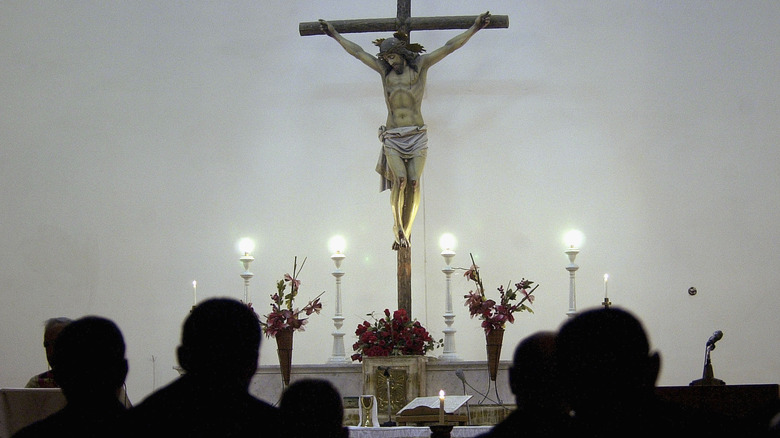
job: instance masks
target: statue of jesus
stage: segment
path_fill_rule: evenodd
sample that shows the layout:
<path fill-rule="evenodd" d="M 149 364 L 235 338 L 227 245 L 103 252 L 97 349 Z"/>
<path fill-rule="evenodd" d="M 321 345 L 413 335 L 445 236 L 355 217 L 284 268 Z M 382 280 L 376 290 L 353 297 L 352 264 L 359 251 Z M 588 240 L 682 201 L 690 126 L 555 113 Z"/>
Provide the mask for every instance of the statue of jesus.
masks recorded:
<path fill-rule="evenodd" d="M 382 144 L 382 152 L 376 169 L 382 176 L 382 190 L 391 189 L 390 199 L 393 217 L 394 250 L 409 246 L 412 226 L 420 201 L 420 179 L 425 163 L 427 151 L 427 128 L 423 119 L 421 108 L 428 68 L 465 44 L 475 33 L 490 23 L 490 12 L 485 12 L 477 17 L 469 29 L 446 42 L 443 46 L 427 54 L 419 54 L 425 51 L 421 45 L 409 43 L 407 35 L 398 32 L 392 37 L 373 41 L 380 48 L 376 57 L 366 52 L 357 44 L 345 38 L 336 31 L 332 24 L 324 20 L 319 20 L 323 32 L 333 38 L 350 54 L 380 74 L 388 113 L 386 121 L 379 129 L 379 138 Z"/>

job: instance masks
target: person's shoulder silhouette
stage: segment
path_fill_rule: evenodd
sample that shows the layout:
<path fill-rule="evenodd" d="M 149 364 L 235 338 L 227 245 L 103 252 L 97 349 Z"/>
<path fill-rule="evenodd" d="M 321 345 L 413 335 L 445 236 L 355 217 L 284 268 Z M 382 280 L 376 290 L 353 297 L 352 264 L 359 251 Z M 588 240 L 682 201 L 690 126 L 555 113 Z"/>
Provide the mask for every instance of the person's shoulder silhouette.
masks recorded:
<path fill-rule="evenodd" d="M 726 423 L 698 412 L 692 412 L 660 400 L 654 392 L 661 364 L 660 353 L 651 351 L 648 336 L 641 321 L 629 311 L 615 307 L 589 309 L 564 322 L 559 331 L 556 346 L 563 386 L 574 413 L 574 425 L 577 436 L 660 436 L 671 432 L 687 434 L 694 436 L 721 436 L 727 430 Z"/>
<path fill-rule="evenodd" d="M 340 393 L 329 381 L 321 379 L 304 379 L 292 382 L 283 393 L 280 405 L 285 432 L 290 438 L 347 438 L 350 430 L 343 425 L 344 411 L 342 399 Z"/>
<path fill-rule="evenodd" d="M 55 342 L 53 352 L 54 365 L 53 370 L 54 378 L 62 389 L 67 403 L 63 409 L 50 416 L 19 431 L 13 437 L 22 438 L 44 436 L 76 436 L 85 437 L 114 436 L 119 422 L 126 410 L 124 405 L 120 403 L 118 396 L 128 371 L 123 335 L 115 323 L 105 318 L 96 316 L 88 316 L 73 321 L 62 330 Z"/>
<path fill-rule="evenodd" d="M 516 408 L 508 417 L 494 427 L 487 433 L 482 435 L 483 438 L 495 438 L 516 437 L 521 431 L 523 437 L 551 436 L 562 436 L 567 430 L 570 419 L 561 391 L 555 350 L 556 336 L 555 331 L 538 331 L 522 339 L 514 349 L 513 361 L 508 373 L 511 391 L 515 396 Z"/>
<path fill-rule="evenodd" d="M 177 355 L 184 374 L 173 382 L 150 395 L 129 412 L 129 429 L 138 436 L 233 437 L 278 437 L 280 422 L 279 410 L 249 393 L 249 384 L 256 371 L 261 338 L 261 330 L 258 318 L 251 308 L 237 300 L 230 298 L 213 298 L 204 301 L 195 307 L 184 322 Z"/>

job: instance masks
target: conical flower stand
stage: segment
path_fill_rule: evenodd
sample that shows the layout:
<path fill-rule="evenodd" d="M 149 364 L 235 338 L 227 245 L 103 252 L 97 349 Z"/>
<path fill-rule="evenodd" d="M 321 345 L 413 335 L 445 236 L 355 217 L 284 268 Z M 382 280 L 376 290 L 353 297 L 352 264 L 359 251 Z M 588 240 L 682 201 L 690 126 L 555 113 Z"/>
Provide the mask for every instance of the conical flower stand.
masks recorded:
<path fill-rule="evenodd" d="M 289 386 L 290 381 L 293 345 L 293 335 L 294 331 L 291 329 L 285 329 L 287 330 L 282 330 L 276 333 L 275 337 L 277 344 L 277 352 L 279 360 L 281 374 L 285 387 Z"/>
<path fill-rule="evenodd" d="M 486 345 L 488 364 L 488 369 L 491 381 L 496 381 L 498 368 L 503 340 L 504 332 L 504 328 L 495 329 L 486 335 Z"/>

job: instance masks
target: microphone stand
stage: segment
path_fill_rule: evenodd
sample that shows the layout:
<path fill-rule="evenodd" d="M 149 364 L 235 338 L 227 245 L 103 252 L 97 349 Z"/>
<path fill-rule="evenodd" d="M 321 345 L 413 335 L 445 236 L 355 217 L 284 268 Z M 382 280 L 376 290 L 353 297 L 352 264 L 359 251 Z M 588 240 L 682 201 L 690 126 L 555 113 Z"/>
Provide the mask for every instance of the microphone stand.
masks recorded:
<path fill-rule="evenodd" d="M 719 379 L 714 378 L 714 373 L 710 357 L 711 350 L 715 348 L 715 344 L 714 343 L 706 346 L 705 355 L 705 361 L 702 378 L 692 381 L 689 386 L 721 386 L 725 385 L 725 382 Z"/>
<path fill-rule="evenodd" d="M 386 367 L 384 370 L 384 375 L 386 378 L 387 402 L 387 409 L 388 421 L 381 424 L 381 427 L 394 427 L 397 425 L 396 422 L 392 421 L 391 412 L 391 398 L 390 377 L 390 373 L 389 371 L 390 367 Z"/>
<path fill-rule="evenodd" d="M 493 400 L 486 395 L 490 392 L 490 381 L 488 384 L 488 390 L 484 393 L 479 390 L 469 383 L 465 379 L 461 379 L 464 385 L 464 396 L 465 394 L 465 386 L 467 386 L 478 394 L 484 397 L 478 404 L 480 405 L 486 400 L 487 400 L 495 404 L 501 406 L 505 410 L 510 411 L 510 409 L 505 406 L 502 402 Z"/>
<path fill-rule="evenodd" d="M 467 416 L 467 426 L 470 426 L 471 419 L 470 410 L 470 405 L 467 400 L 466 404 Z M 465 376 L 462 381 L 463 391 L 464 396 L 466 396 L 466 387 Z"/>

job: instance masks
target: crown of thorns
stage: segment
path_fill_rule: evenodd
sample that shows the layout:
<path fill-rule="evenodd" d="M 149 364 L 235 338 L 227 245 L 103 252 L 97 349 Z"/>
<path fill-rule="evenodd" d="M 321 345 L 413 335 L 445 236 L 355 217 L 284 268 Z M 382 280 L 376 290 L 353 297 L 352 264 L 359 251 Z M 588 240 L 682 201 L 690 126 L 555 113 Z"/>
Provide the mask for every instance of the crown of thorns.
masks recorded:
<path fill-rule="evenodd" d="M 393 34 L 393 38 L 390 39 L 382 38 L 374 40 L 372 43 L 381 49 L 377 56 L 381 57 L 386 54 L 390 53 L 394 53 L 414 55 L 418 55 L 422 52 L 425 52 L 424 47 L 418 43 L 408 43 L 409 36 L 400 31 Z M 393 43 L 391 44 L 385 44 L 383 48 L 383 42 Z"/>

